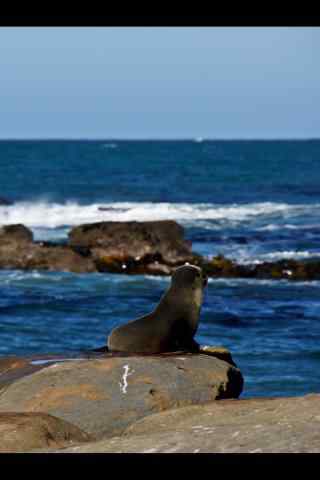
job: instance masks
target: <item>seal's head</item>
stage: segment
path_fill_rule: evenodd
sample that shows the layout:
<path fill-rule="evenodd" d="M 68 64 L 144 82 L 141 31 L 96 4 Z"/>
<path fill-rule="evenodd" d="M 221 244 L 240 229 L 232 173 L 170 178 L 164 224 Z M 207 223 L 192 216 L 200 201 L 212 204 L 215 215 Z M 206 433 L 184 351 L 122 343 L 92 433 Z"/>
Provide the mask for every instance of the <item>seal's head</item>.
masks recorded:
<path fill-rule="evenodd" d="M 178 287 L 195 289 L 199 288 L 203 289 L 207 284 L 207 277 L 204 273 L 200 267 L 193 265 L 186 264 L 177 268 L 174 272 L 172 276 L 172 285 Z"/>

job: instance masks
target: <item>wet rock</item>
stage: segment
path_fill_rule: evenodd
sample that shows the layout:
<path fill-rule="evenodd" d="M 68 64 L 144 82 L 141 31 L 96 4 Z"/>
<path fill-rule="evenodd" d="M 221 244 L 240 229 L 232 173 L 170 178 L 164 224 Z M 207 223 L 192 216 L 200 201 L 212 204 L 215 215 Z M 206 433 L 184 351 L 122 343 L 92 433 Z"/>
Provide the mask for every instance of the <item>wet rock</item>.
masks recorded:
<path fill-rule="evenodd" d="M 22 241 L 13 240 L 15 241 L 0 242 L 0 268 L 11 269 L 34 270 L 65 271 L 69 271 L 77 273 L 88 273 L 97 271 L 94 263 L 91 258 L 86 257 L 74 251 L 70 247 L 58 245 L 47 246 L 37 243 L 27 242 L 23 239 Z"/>
<path fill-rule="evenodd" d="M 215 357 L 228 363 L 234 366 L 236 366 L 236 365 L 229 350 L 226 348 L 222 346 L 200 346 L 200 353 Z"/>
<path fill-rule="evenodd" d="M 261 398 L 226 400 L 222 400 L 202 405 L 192 405 L 153 414 L 138 421 L 129 426 L 121 437 L 115 437 L 60 450 L 59 453 L 89 453 L 93 452 L 124 453 L 320 453 L 319 435 L 320 421 L 319 409 L 320 395 L 312 394 L 301 397 L 281 398 Z"/>
<path fill-rule="evenodd" d="M 108 256 L 104 255 L 104 251 L 100 249 L 94 249 L 93 253 L 93 257 L 96 268 L 100 272 L 116 273 L 135 274 L 165 275 L 171 275 L 176 267 L 164 264 L 160 254 L 152 255 L 146 255 L 138 259 L 124 255 L 114 256 Z"/>
<path fill-rule="evenodd" d="M 157 261 L 161 264 L 172 266 L 180 265 L 186 262 L 193 263 L 195 255 L 191 251 L 191 244 L 184 239 L 184 228 L 174 221 L 167 220 L 165 221 L 135 222 L 136 221 L 124 222 L 103 222 L 81 225 L 72 229 L 69 235 L 69 245 L 87 247 L 91 249 L 92 255 L 97 264 L 99 269 L 104 265 L 106 270 L 110 266 L 113 272 L 115 264 L 130 264 L 143 270 L 142 266 Z"/>
<path fill-rule="evenodd" d="M 301 281 L 316 280 L 320 280 L 320 261 L 316 259 L 303 261 L 288 259 L 284 259 L 274 262 L 265 262 L 258 264 L 245 264 L 247 265 L 238 264 L 222 255 L 218 255 L 210 260 L 203 260 L 201 265 L 209 277 L 224 278 L 245 278 L 268 279 L 276 279 L 274 280 L 284 279 Z"/>
<path fill-rule="evenodd" d="M 202 267 L 208 276 L 213 277 L 227 277 L 225 278 L 234 277 L 250 277 L 252 274 L 252 272 L 244 266 L 236 264 L 235 262 L 227 258 L 222 255 L 218 255 L 209 260 L 203 260 Z"/>
<path fill-rule="evenodd" d="M 12 243 L 16 244 L 17 243 L 29 243 L 33 241 L 33 234 L 31 230 L 21 224 L 14 224 L 10 225 L 0 226 L 0 246 L 4 244 Z"/>
<path fill-rule="evenodd" d="M 255 269 L 255 274 L 256 278 L 265 278 L 278 279 L 283 278 L 293 280 L 298 280 L 302 281 L 309 280 L 315 280 L 320 279 L 320 261 L 318 260 L 299 261 L 295 260 L 288 260 L 284 259 L 276 262 L 265 262 L 256 266 Z"/>
<path fill-rule="evenodd" d="M 94 438 L 68 422 L 44 413 L 23 413 L 7 412 L 5 413 L 0 413 L 0 453 L 9 452 L 23 452 L 41 448 L 60 448 L 83 442 L 88 442 Z"/>
<path fill-rule="evenodd" d="M 22 224 L 0 226 L 0 268 L 9 269 L 67 271 L 78 273 L 103 272 L 133 274 L 171 275 L 177 266 L 188 263 L 200 266 L 210 278 L 246 278 L 307 281 L 320 279 L 320 259 L 310 259 L 303 261 L 285 259 L 274 262 L 264 262 L 260 264 L 238 264 L 222 255 L 218 255 L 209 260 L 191 251 L 191 243 L 183 239 L 183 228 L 174 221 L 160 221 L 156 222 L 103 222 L 78 226 L 70 232 L 68 245 L 51 242 L 33 242 L 32 232 Z"/>
<path fill-rule="evenodd" d="M 97 358 L 51 363 L 40 370 L 18 379 L 4 388 L 0 396 L 0 412 L 14 411 L 19 412 L 45 412 L 70 422 L 83 430 L 100 438 L 120 434 L 131 424 L 147 415 L 164 410 L 195 404 L 203 404 L 220 398 L 237 398 L 242 391 L 243 379 L 240 371 L 231 364 L 217 358 L 202 354 L 175 353 L 156 355 L 123 355 L 105 354 Z"/>

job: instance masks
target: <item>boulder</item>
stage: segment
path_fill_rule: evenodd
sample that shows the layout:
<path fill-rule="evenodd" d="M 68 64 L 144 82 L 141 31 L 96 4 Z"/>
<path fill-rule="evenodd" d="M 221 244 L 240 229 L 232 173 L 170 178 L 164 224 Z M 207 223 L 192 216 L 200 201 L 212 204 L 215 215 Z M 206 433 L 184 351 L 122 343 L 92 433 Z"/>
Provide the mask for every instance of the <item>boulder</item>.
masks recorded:
<path fill-rule="evenodd" d="M 34 449 L 46 448 L 51 449 L 56 448 L 60 448 L 83 442 L 88 442 L 94 438 L 68 422 L 44 413 L 23 413 L 7 412 L 5 413 L 0 413 L 0 453 L 9 452 L 21 452 L 30 451 Z"/>
<path fill-rule="evenodd" d="M 78 273 L 96 272 L 97 270 L 93 261 L 90 257 L 83 255 L 64 245 L 49 245 L 33 242 L 32 232 L 22 225 L 10 225 L 0 228 L 0 268 L 7 269 L 37 270 L 70 271 Z"/>
<path fill-rule="evenodd" d="M 77 247 L 85 247 L 90 248 L 94 259 L 102 270 L 104 265 L 107 271 L 111 264 L 120 264 L 120 270 L 123 265 L 136 262 L 140 265 L 150 263 L 155 263 L 173 266 L 180 265 L 186 262 L 193 263 L 196 256 L 191 251 L 191 244 L 184 239 L 184 228 L 175 222 L 170 220 L 160 221 L 138 222 L 134 221 L 126 222 L 103 222 L 81 225 L 72 229 L 69 235 L 69 245 Z M 148 261 L 144 261 L 145 257 Z"/>
<path fill-rule="evenodd" d="M 33 241 L 33 234 L 31 230 L 21 224 L 14 224 L 10 225 L 0 226 L 0 247 L 4 244 L 17 243 L 29 243 Z"/>
<path fill-rule="evenodd" d="M 193 404 L 204 404 L 221 398 L 237 398 L 242 391 L 243 379 L 240 371 L 233 365 L 215 357 L 203 354 L 180 353 L 153 355 L 117 355 L 109 353 L 95 358 L 64 361 L 59 363 L 53 359 L 48 363 L 44 363 L 38 371 L 30 372 L 21 378 L 17 377 L 13 382 L 7 383 L 0 396 L 0 412 L 41 412 L 53 415 L 72 423 L 81 429 L 100 438 L 121 434 L 129 425 L 146 416 L 157 412 Z"/>
<path fill-rule="evenodd" d="M 226 400 L 222 400 L 202 405 L 193 405 L 164 411 L 150 415 L 130 425 L 122 435 L 60 450 L 60 453 L 196 453 L 320 453 L 319 433 L 320 423 L 319 406 L 320 394 L 310 394 L 302 397 L 258 398 Z"/>

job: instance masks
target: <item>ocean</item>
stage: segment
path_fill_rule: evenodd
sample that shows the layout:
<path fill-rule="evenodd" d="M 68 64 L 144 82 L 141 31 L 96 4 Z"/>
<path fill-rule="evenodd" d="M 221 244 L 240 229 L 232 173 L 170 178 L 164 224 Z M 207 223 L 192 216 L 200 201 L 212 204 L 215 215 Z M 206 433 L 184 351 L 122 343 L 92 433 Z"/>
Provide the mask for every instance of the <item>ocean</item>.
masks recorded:
<path fill-rule="evenodd" d="M 320 257 L 320 141 L 212 141 L 196 139 L 185 141 L 122 141 L 117 140 L 81 141 L 0 141 L 0 196 L 12 201 L 12 205 L 0 205 L 0 225 L 22 223 L 33 230 L 35 240 L 66 241 L 69 229 L 78 224 L 107 220 L 123 221 L 173 219 L 185 227 L 186 238 L 192 241 L 193 250 L 209 257 L 222 254 L 241 263 L 256 263 L 284 258 L 307 259 Z M 222 345 L 230 350 L 244 377 L 244 388 L 241 398 L 261 396 L 294 396 L 309 393 L 320 393 L 320 378 L 317 373 L 320 363 L 320 281 L 294 282 L 286 280 L 210 279 L 203 304 L 196 340 L 201 344 Z M 70 354 L 104 345 L 112 328 L 151 311 L 169 284 L 170 278 L 136 275 L 95 273 L 87 274 L 34 271 L 0 270 L 0 356 L 57 353 Z"/>

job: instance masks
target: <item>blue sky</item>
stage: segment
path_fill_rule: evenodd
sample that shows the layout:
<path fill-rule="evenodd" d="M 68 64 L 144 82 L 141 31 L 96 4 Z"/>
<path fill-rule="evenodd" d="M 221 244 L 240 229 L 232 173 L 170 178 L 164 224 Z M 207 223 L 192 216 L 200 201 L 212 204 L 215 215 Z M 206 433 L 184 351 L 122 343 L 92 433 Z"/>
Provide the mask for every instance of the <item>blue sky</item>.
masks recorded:
<path fill-rule="evenodd" d="M 150 28 L 0 28 L 0 138 L 193 138 L 199 136 L 213 138 L 300 138 L 320 137 L 320 28 L 228 28 L 224 27 L 200 28 Z"/>

